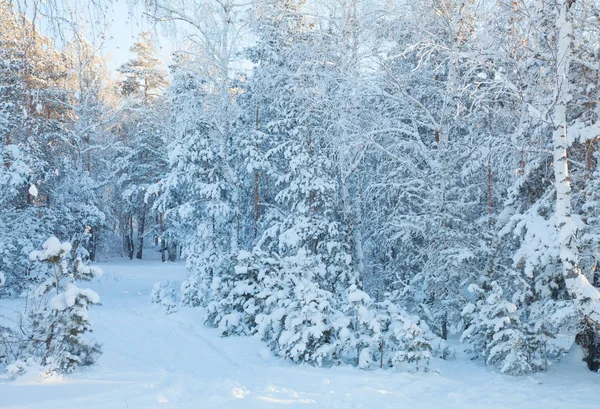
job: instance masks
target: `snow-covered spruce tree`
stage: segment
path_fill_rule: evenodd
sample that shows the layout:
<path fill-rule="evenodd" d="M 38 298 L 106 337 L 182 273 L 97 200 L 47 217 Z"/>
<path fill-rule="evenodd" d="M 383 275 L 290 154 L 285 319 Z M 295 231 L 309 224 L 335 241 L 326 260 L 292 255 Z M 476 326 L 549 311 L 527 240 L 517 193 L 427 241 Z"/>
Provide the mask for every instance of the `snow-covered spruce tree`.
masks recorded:
<path fill-rule="evenodd" d="M 343 291 L 353 279 L 351 258 L 347 253 L 347 242 L 338 221 L 335 207 L 336 177 L 329 160 L 318 116 L 306 109 L 306 103 L 316 107 L 312 90 L 321 86 L 327 66 L 318 61 L 307 67 L 302 63 L 308 56 L 318 53 L 316 37 L 320 35 L 311 29 L 297 13 L 301 6 L 270 1 L 262 10 L 256 23 L 264 29 L 262 33 L 276 33 L 275 38 L 266 38 L 251 50 L 251 55 L 261 60 L 250 82 L 256 108 L 262 111 L 265 124 L 259 134 L 256 129 L 261 117 L 244 121 L 245 129 L 251 129 L 255 137 L 244 149 L 252 154 L 245 162 L 255 180 L 257 171 L 266 171 L 278 190 L 270 204 L 275 209 L 263 213 L 260 221 L 256 219 L 257 197 L 254 201 L 254 229 L 263 229 L 257 249 L 253 251 L 256 261 L 256 266 L 249 270 L 242 265 L 236 269 L 230 261 L 202 287 L 209 289 L 208 303 L 209 323 L 220 326 L 222 333 L 237 333 L 238 318 L 252 318 L 252 311 L 229 311 L 235 300 L 253 308 L 260 304 L 265 310 L 258 310 L 260 332 L 272 338 L 267 340 L 276 352 L 291 359 L 319 364 L 330 362 L 335 354 L 331 318 L 335 314 L 333 290 Z M 273 259 L 278 259 L 280 276 L 273 280 L 260 274 L 262 268 L 271 269 Z M 278 288 L 276 299 L 263 303 L 264 288 Z M 260 278 L 256 288 L 254 282 L 258 270 Z M 289 43 L 291 38 L 299 40 L 297 44 Z M 327 352 L 325 347 L 327 343 L 333 344 Z M 280 314 L 278 318 L 271 320 L 273 314 Z M 223 312 L 223 299 L 228 305 Z M 244 253 L 238 253 L 244 258 L 249 257 Z M 228 321 L 233 327 L 227 330 Z M 310 296 L 318 296 L 314 302 Z M 264 59 L 267 54 L 274 58 Z M 269 283 L 260 283 L 263 278 Z M 220 166 L 219 171 L 228 169 Z"/>
<path fill-rule="evenodd" d="M 517 212 L 507 222 L 505 218 L 512 209 L 519 209 L 523 197 L 515 196 L 513 190 L 506 203 L 505 214 L 501 214 L 498 220 L 501 227 L 499 234 L 502 242 L 500 263 L 509 267 L 501 270 L 505 275 L 496 274 L 498 279 L 502 281 L 512 302 L 516 306 L 522 334 L 521 348 L 527 356 L 527 361 L 532 371 L 546 369 L 549 360 L 560 357 L 565 351 L 564 343 L 555 343 L 552 339 L 565 336 L 564 330 L 570 332 L 574 330 L 575 309 L 564 290 L 564 280 L 555 262 L 559 253 L 552 208 L 552 189 L 548 187 L 545 193 L 539 178 L 544 172 L 538 161 L 532 161 L 532 166 L 527 168 L 517 184 L 522 187 L 520 195 L 527 197 L 532 193 L 541 194 L 530 207 L 524 209 L 523 213 Z M 508 260 L 503 258 L 507 255 L 511 256 Z"/>
<path fill-rule="evenodd" d="M 168 282 L 159 282 L 154 285 L 152 290 L 150 299 L 151 303 L 154 303 L 162 306 L 165 310 L 166 314 L 170 314 L 178 311 L 178 297 L 179 287 L 177 282 L 166 281 Z"/>
<path fill-rule="evenodd" d="M 102 275 L 100 268 L 87 265 L 80 257 L 72 259 L 70 253 L 72 249 L 70 243 L 62 243 L 55 237 L 51 237 L 42 245 L 43 251 L 32 251 L 29 258 L 35 263 L 40 263 L 46 271 L 46 280 L 34 291 L 32 304 L 36 306 L 29 314 L 27 318 L 28 327 L 23 328 L 28 335 L 26 339 L 28 350 L 24 353 L 33 357 L 50 372 L 72 372 L 76 367 L 93 364 L 100 353 L 100 345 L 87 337 L 92 330 L 88 315 L 89 306 L 100 302 L 98 294 L 90 289 L 82 289 L 77 286 L 79 281 L 89 281 Z"/>
<path fill-rule="evenodd" d="M 255 318 L 259 310 L 257 295 L 259 291 L 259 276 L 261 272 L 260 260 L 253 257 L 253 254 L 243 251 L 239 251 L 237 258 L 237 262 L 234 267 L 232 276 L 229 280 L 231 287 L 228 292 L 224 294 L 226 297 L 220 300 L 216 299 L 207 307 L 207 312 L 209 316 L 209 320 L 215 323 L 222 336 L 235 335 L 253 335 L 256 331 L 256 323 Z"/>
<path fill-rule="evenodd" d="M 274 248 L 283 256 L 295 256 L 296 252 L 303 248 L 303 257 L 314 257 L 326 265 L 326 271 L 318 272 L 317 280 L 323 289 L 339 294 L 346 291 L 349 286 L 357 282 L 349 244 L 351 243 L 341 221 L 342 209 L 338 206 L 339 183 L 327 141 L 329 136 L 322 115 L 326 101 L 320 97 L 326 92 L 331 68 L 320 61 L 328 56 L 327 39 L 313 29 L 299 11 L 291 15 L 289 38 L 278 51 L 286 63 L 282 69 L 292 74 L 282 83 L 268 83 L 279 98 L 273 103 L 279 110 L 270 119 L 268 133 L 274 135 L 279 144 L 271 152 L 279 188 L 275 200 L 283 214 L 279 222 L 271 225 L 279 231 Z M 267 61 L 256 70 L 272 68 Z M 285 16 L 293 11 L 285 9 L 278 12 Z"/>
<path fill-rule="evenodd" d="M 418 371 L 428 371 L 436 337 L 425 323 L 416 316 L 412 316 L 390 301 L 369 304 L 364 295 L 360 290 L 348 292 L 349 302 L 358 305 L 357 316 L 350 319 L 356 323 L 350 326 L 350 331 L 346 333 L 354 336 L 358 354 L 358 367 L 363 368 L 405 368 Z M 346 332 L 343 328 L 340 334 L 342 335 Z"/>
<path fill-rule="evenodd" d="M 241 211 L 241 185 L 238 165 L 240 144 L 235 131 L 235 123 L 239 116 L 239 109 L 236 103 L 237 92 L 235 88 L 233 63 L 237 58 L 245 25 L 240 22 L 247 15 L 245 6 L 234 1 L 194 0 L 184 3 L 171 0 L 155 0 L 147 3 L 160 21 L 176 21 L 198 41 L 194 41 L 192 49 L 181 54 L 186 65 L 185 71 L 193 74 L 201 99 L 188 100 L 190 109 L 193 104 L 199 105 L 200 110 L 190 110 L 188 115 L 198 117 L 207 125 L 206 129 L 191 129 L 196 137 L 180 140 L 182 147 L 188 144 L 195 144 L 194 150 L 174 149 L 177 173 L 183 171 L 188 175 L 202 175 L 194 181 L 185 184 L 188 196 L 177 205 L 180 214 L 187 209 L 194 230 L 187 241 L 185 251 L 189 256 L 190 279 L 183 284 L 183 301 L 196 305 L 217 302 L 227 297 L 232 287 L 233 270 L 240 247 Z M 208 325 L 216 325 L 211 314 L 208 318 Z M 166 176 L 175 183 L 179 183 L 174 177 Z M 190 168 L 182 169 L 179 165 L 187 164 Z M 203 14 L 195 11 L 203 9 Z"/>
<path fill-rule="evenodd" d="M 212 99 L 204 78 L 194 59 L 180 55 L 173 67 L 173 82 L 167 92 L 175 109 L 171 123 L 173 128 L 172 139 L 168 146 L 169 158 L 169 169 L 154 190 L 162 192 L 157 200 L 157 209 L 164 212 L 165 219 L 171 227 L 167 232 L 172 239 L 180 243 L 187 258 L 190 275 L 182 285 L 182 303 L 193 306 L 206 305 L 213 300 L 221 301 L 227 293 L 221 284 L 229 286 L 224 274 L 232 274 L 235 260 L 230 258 L 228 234 L 232 215 L 231 194 L 226 182 L 219 154 L 220 146 L 219 132 L 212 124 L 205 107 Z"/>
<path fill-rule="evenodd" d="M 280 274 L 272 284 L 272 277 L 263 277 L 261 289 L 273 288 L 275 300 L 270 300 L 272 309 L 268 312 L 271 324 L 267 334 L 274 338 L 269 342 L 276 352 L 295 361 L 302 361 L 320 365 L 332 363 L 338 356 L 338 347 L 333 323 L 338 313 L 336 309 L 337 303 L 332 290 L 341 289 L 348 285 L 348 274 L 328 275 L 328 267 L 346 266 L 345 273 L 352 268 L 347 257 L 336 263 L 335 255 L 338 250 L 336 236 L 339 232 L 336 223 L 327 220 L 329 200 L 325 198 L 332 194 L 332 184 L 318 174 L 323 170 L 305 146 L 288 144 L 284 154 L 291 168 L 288 175 L 282 175 L 281 181 L 283 188 L 277 197 L 280 206 L 286 209 L 287 215 L 274 220 L 273 224 L 265 233 L 265 237 L 260 244 L 268 258 L 269 251 L 275 253 L 280 265 Z M 266 318 L 262 317 L 259 326 L 263 326 Z"/>
<path fill-rule="evenodd" d="M 404 361 L 411 365 L 414 365 L 414 371 L 429 371 L 429 363 L 432 356 L 432 343 L 428 335 L 416 322 L 412 322 L 403 316 L 403 341 L 406 346 L 406 353 L 402 354 L 395 353 L 394 361 Z M 397 332 L 392 326 L 391 331 Z"/>
<path fill-rule="evenodd" d="M 373 357 L 377 351 L 381 352 L 383 345 L 382 333 L 381 328 L 384 323 L 382 323 L 382 316 L 376 315 L 372 309 L 371 297 L 363 291 L 358 289 L 355 284 L 349 287 L 346 302 L 343 308 L 344 316 L 336 321 L 335 323 L 338 328 L 340 341 L 343 355 L 348 361 L 356 363 L 361 368 L 366 368 L 373 365 Z"/>
<path fill-rule="evenodd" d="M 290 143 L 285 147 L 284 156 L 289 162 L 289 168 L 279 179 L 283 187 L 277 196 L 277 201 L 287 214 L 275 222 L 267 233 L 274 242 L 264 242 L 268 249 L 277 253 L 281 260 L 283 276 L 281 286 L 289 300 L 285 313 L 284 324 L 277 344 L 283 355 L 292 359 L 321 364 L 330 362 L 338 356 L 332 323 L 336 313 L 335 291 L 341 291 L 349 286 L 353 276 L 350 256 L 340 257 L 338 252 L 345 252 L 344 241 L 337 222 L 331 219 L 335 215 L 332 205 L 336 184 L 327 173 L 328 162 L 326 158 L 316 152 L 315 140 L 301 141 L 299 145 Z M 306 131 L 311 129 L 299 127 Z"/>
<path fill-rule="evenodd" d="M 214 172 L 216 152 L 211 144 L 210 129 L 202 107 L 205 97 L 204 82 L 195 68 L 192 59 L 182 54 L 174 54 L 174 61 L 171 67 L 171 83 L 165 93 L 168 103 L 172 108 L 168 113 L 166 128 L 170 129 L 164 141 L 168 153 L 165 172 L 157 183 L 149 187 L 149 191 L 156 195 L 154 199 L 154 210 L 163 216 L 164 227 L 162 233 L 161 250 L 168 252 L 168 258 L 173 260 L 182 249 L 188 249 L 196 230 L 196 221 L 210 218 L 201 205 L 211 197 L 196 197 L 197 193 L 208 191 L 206 183 Z M 213 185 L 214 189 L 219 185 Z M 207 246 L 211 245 L 209 240 Z"/>
<path fill-rule="evenodd" d="M 504 298 L 502 289 L 496 282 L 492 280 L 487 291 L 473 284 L 469 288 L 475 299 L 473 303 L 468 304 L 462 312 L 468 325 L 461 338 L 463 342 L 469 343 L 471 352 L 477 357 L 481 358 L 486 364 L 498 366 L 502 372 L 517 375 L 527 373 L 537 369 L 535 365 L 530 359 L 528 352 L 527 337 L 521 330 L 521 326 L 516 311 L 518 307 Z"/>
<path fill-rule="evenodd" d="M 258 278 L 260 292 L 255 295 L 256 303 L 259 309 L 254 319 L 256 324 L 256 331 L 258 336 L 274 351 L 278 351 L 278 345 L 279 335 L 281 334 L 288 307 L 292 301 L 289 295 L 289 289 L 283 279 L 285 274 L 282 269 L 282 265 L 277 254 L 270 255 L 258 248 L 254 248 L 253 255 L 261 262 L 261 268 Z"/>
<path fill-rule="evenodd" d="M 336 363 L 339 358 L 340 344 L 337 338 L 334 323 L 338 316 L 339 312 L 335 310 L 336 302 L 332 293 L 320 287 L 317 282 L 319 275 L 325 273 L 326 269 L 325 265 L 302 248 L 293 256 L 285 257 L 282 264 L 284 275 L 283 287 L 289 303 L 286 307 L 281 332 L 278 336 L 276 353 L 295 362 L 305 362 L 320 366 Z"/>

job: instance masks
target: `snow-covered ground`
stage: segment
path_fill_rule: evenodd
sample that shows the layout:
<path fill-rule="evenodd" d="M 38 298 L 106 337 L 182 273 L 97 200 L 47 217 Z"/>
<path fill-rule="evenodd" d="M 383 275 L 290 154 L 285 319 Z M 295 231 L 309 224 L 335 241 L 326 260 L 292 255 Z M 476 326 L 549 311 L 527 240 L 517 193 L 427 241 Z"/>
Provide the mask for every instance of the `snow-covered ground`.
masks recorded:
<path fill-rule="evenodd" d="M 512 377 L 495 373 L 464 358 L 448 362 L 437 360 L 431 365 L 441 373 L 414 374 L 385 371 L 363 371 L 348 367 L 326 369 L 295 365 L 272 356 L 259 340 L 250 338 L 220 338 L 214 330 L 205 327 L 200 323 L 199 310 L 183 309 L 168 317 L 159 306 L 150 304 L 150 293 L 155 282 L 166 280 L 180 280 L 186 275 L 183 263 L 162 264 L 158 261 L 115 261 L 100 264 L 105 275 L 91 286 L 101 295 L 102 306 L 92 308 L 91 315 L 96 337 L 103 345 L 104 353 L 96 366 L 61 379 L 38 380 L 25 377 L 12 381 L 0 377 L 0 408 L 86 409 L 217 408 L 242 408 L 246 409 L 279 407 L 334 408 L 400 408 L 421 409 L 478 408 L 485 409 L 508 408 L 579 409 L 599 407 L 600 376 L 589 372 L 576 351 L 552 367 L 549 372 L 525 377 Z"/>

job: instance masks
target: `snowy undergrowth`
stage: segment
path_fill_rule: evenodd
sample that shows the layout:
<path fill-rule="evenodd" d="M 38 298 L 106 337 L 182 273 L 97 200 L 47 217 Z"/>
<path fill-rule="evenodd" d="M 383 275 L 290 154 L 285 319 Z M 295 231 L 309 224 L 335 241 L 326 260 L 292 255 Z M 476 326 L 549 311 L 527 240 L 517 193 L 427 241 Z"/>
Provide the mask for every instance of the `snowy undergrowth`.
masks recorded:
<path fill-rule="evenodd" d="M 183 263 L 117 261 L 102 265 L 104 276 L 91 282 L 89 287 L 102 295 L 102 307 L 92 310 L 89 317 L 93 323 L 97 340 L 103 344 L 103 354 L 94 367 L 59 378 L 41 380 L 20 378 L 15 381 L 0 377 L 0 407 L 14 409 L 100 409 L 135 408 L 219 409 L 288 407 L 397 409 L 399 405 L 416 409 L 496 409 L 517 408 L 528 409 L 597 408 L 595 397 L 600 381 L 596 375 L 587 370 L 580 351 L 575 350 L 544 373 L 515 378 L 502 375 L 472 361 L 460 350 L 460 344 L 453 342 L 457 349 L 457 359 L 449 362 L 433 357 L 431 367 L 439 369 L 439 373 L 417 374 L 378 369 L 363 371 L 347 366 L 323 368 L 294 364 L 276 357 L 255 337 L 221 337 L 218 330 L 202 326 L 202 309 L 183 307 L 176 314 L 166 315 L 162 308 L 149 302 L 154 283 L 166 277 L 174 281 L 183 280 L 186 274 Z M 2 300 L 0 306 L 4 311 L 13 301 Z"/>
<path fill-rule="evenodd" d="M 434 334 L 426 323 L 417 316 L 410 314 L 392 302 L 375 302 L 355 284 L 351 284 L 345 292 L 336 293 L 326 288 L 327 283 L 322 277 L 328 277 L 324 263 L 316 256 L 300 248 L 297 255 L 284 257 L 274 256 L 267 257 L 261 250 L 255 249 L 254 253 L 240 251 L 233 267 L 225 262 L 209 269 L 219 274 L 208 275 L 206 265 L 183 283 L 183 304 L 189 306 L 204 305 L 206 313 L 205 323 L 218 329 L 222 336 L 239 335 L 255 335 L 264 341 L 275 354 L 295 362 L 327 367 L 348 364 L 364 369 L 381 368 L 401 368 L 413 371 L 428 371 L 432 355 L 448 357 L 453 353 L 443 340 Z M 153 288 L 152 301 L 166 306 L 168 312 L 173 308 L 174 290 L 167 290 L 171 283 L 157 284 Z M 200 287 L 192 284 L 198 282 L 205 282 Z"/>

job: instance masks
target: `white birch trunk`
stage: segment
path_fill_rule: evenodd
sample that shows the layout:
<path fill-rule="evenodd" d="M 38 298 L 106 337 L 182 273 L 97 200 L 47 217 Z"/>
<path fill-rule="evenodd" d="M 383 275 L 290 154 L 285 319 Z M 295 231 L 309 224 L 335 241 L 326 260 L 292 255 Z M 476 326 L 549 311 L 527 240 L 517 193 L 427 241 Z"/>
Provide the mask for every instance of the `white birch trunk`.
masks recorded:
<path fill-rule="evenodd" d="M 568 165 L 567 118 L 567 105 L 571 97 L 569 78 L 570 63 L 573 38 L 573 27 L 569 1 L 565 0 L 562 4 L 556 25 L 559 32 L 557 46 L 556 77 L 554 105 L 552 120 L 554 129 L 553 135 L 554 162 L 556 197 L 556 204 L 555 213 L 557 234 L 559 242 L 562 270 L 567 288 L 572 297 L 576 307 L 587 319 L 591 319 L 597 323 L 600 323 L 600 294 L 588 281 L 578 268 L 578 252 L 573 240 L 578 227 L 571 217 L 571 190 Z"/>
<path fill-rule="evenodd" d="M 364 253 L 362 243 L 362 235 L 361 231 L 362 225 L 362 217 L 359 204 L 360 199 L 358 195 L 357 196 L 356 212 L 352 207 L 348 186 L 348 177 L 342 179 L 342 198 L 346 220 L 351 230 L 354 250 L 355 266 L 360 284 L 362 285 L 364 277 Z"/>
<path fill-rule="evenodd" d="M 568 7 L 566 3 L 562 5 L 556 24 L 559 31 L 557 46 L 556 77 L 554 105 L 552 120 L 554 129 L 553 135 L 554 164 L 556 196 L 556 207 L 555 211 L 556 225 L 560 249 L 560 257 L 564 274 L 566 278 L 576 275 L 577 254 L 571 243 L 575 230 L 575 226 L 571 216 L 571 192 L 567 156 L 567 105 L 571 93 L 569 81 L 570 58 L 573 30 L 572 24 L 570 20 Z"/>

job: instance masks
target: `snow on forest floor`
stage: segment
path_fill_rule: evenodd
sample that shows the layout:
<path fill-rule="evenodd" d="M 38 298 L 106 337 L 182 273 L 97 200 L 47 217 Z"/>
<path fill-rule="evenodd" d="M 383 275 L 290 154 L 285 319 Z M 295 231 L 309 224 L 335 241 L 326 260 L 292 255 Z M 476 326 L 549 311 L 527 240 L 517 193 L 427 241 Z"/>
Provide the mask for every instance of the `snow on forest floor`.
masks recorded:
<path fill-rule="evenodd" d="M 279 407 L 326 408 L 399 408 L 422 409 L 477 408 L 486 409 L 507 408 L 573 409 L 598 408 L 599 375 L 589 372 L 575 351 L 545 373 L 522 377 L 512 377 L 496 373 L 463 357 L 453 361 L 435 360 L 431 365 L 441 373 L 414 374 L 389 371 L 362 371 L 351 367 L 323 368 L 295 365 L 272 356 L 259 340 L 251 338 L 220 338 L 215 330 L 204 327 L 201 323 L 199 309 L 183 309 L 167 317 L 162 308 L 149 302 L 152 288 L 156 281 L 184 279 L 185 275 L 184 263 L 163 264 L 158 261 L 132 261 L 119 259 L 99 264 L 104 269 L 104 277 L 90 285 L 101 295 L 102 306 L 93 308 L 90 314 L 95 330 L 94 335 L 103 345 L 104 353 L 95 366 L 60 379 L 36 380 L 25 377 L 15 380 L 0 379 L 0 408 L 86 409 L 217 408 L 275 408 Z"/>

